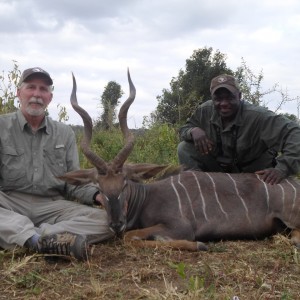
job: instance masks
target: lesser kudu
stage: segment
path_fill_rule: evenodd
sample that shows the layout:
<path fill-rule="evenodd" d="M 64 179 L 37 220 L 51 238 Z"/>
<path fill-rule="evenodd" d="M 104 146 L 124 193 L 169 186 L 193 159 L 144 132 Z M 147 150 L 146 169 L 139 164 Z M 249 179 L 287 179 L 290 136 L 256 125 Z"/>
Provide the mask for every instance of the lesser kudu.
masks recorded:
<path fill-rule="evenodd" d="M 145 164 L 124 164 L 133 148 L 134 139 L 127 125 L 127 112 L 135 97 L 136 92 L 128 70 L 128 78 L 130 89 L 130 95 L 121 107 L 118 118 L 125 141 L 125 145 L 114 159 L 109 164 L 91 150 L 90 145 L 92 134 L 92 120 L 86 111 L 78 105 L 76 95 L 76 82 L 73 75 L 73 88 L 71 96 L 71 103 L 74 109 L 82 118 L 84 125 L 84 135 L 81 145 L 82 151 L 95 168 L 67 173 L 60 178 L 76 186 L 92 182 L 97 184 L 103 196 L 103 205 L 107 211 L 110 228 L 117 234 L 127 231 L 125 235 L 125 242 L 129 242 L 138 247 L 156 247 L 160 245 L 166 245 L 173 248 L 196 251 L 208 249 L 202 242 L 221 239 L 256 239 L 272 235 L 286 228 L 292 229 L 292 242 L 299 247 L 300 243 L 300 185 L 298 181 L 293 179 L 287 179 L 276 185 L 269 185 L 265 183 L 255 174 L 243 174 L 209 173 L 193 171 L 185 171 L 162 180 L 146 184 L 135 182 L 134 178 L 138 176 L 144 178 L 150 177 L 162 170 L 164 166 Z"/>

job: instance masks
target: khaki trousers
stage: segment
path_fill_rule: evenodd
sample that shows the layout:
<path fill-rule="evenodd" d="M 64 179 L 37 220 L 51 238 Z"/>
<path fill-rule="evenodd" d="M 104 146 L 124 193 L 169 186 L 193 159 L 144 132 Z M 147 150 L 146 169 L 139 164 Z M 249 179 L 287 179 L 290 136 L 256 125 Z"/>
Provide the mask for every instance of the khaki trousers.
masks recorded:
<path fill-rule="evenodd" d="M 44 197 L 15 192 L 4 193 L 0 191 L 0 247 L 4 249 L 12 248 L 16 245 L 23 246 L 27 239 L 37 233 L 41 235 L 58 233 L 66 231 L 76 234 L 81 234 L 87 236 L 89 242 L 94 243 L 101 242 L 114 236 L 107 224 L 107 215 L 105 210 L 88 206 L 71 201 L 52 198 L 53 197 Z"/>

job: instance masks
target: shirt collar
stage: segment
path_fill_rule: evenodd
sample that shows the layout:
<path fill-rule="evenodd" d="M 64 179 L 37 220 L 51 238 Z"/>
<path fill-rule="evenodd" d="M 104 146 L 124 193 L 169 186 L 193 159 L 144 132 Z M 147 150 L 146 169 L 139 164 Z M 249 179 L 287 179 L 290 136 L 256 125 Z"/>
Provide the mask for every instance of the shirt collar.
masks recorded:
<path fill-rule="evenodd" d="M 30 126 L 24 116 L 20 109 L 17 112 L 17 118 L 21 129 L 24 130 L 25 128 L 25 126 Z M 49 129 L 49 124 L 48 117 L 45 117 L 42 122 L 42 123 L 39 128 L 40 129 L 38 130 L 43 129 L 45 133 L 50 134 Z"/>

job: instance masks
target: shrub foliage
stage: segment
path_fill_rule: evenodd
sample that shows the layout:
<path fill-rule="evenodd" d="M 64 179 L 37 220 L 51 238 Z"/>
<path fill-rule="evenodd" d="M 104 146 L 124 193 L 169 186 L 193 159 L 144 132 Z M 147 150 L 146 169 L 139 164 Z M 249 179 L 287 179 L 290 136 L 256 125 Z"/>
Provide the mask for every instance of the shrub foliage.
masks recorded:
<path fill-rule="evenodd" d="M 168 164 L 178 164 L 176 148 L 179 141 L 179 139 L 177 132 L 177 128 L 166 124 L 156 125 L 148 129 L 135 130 L 133 133 L 136 139 L 134 148 L 128 159 L 129 162 L 134 163 L 145 163 Z M 106 161 L 110 161 L 114 158 L 124 145 L 124 140 L 119 128 L 114 128 L 107 131 L 95 131 L 93 135 L 91 146 L 92 150 L 100 156 Z M 80 156 L 81 168 L 87 168 L 92 167 L 79 149 Z M 81 133 L 77 134 L 78 144 L 82 137 Z"/>

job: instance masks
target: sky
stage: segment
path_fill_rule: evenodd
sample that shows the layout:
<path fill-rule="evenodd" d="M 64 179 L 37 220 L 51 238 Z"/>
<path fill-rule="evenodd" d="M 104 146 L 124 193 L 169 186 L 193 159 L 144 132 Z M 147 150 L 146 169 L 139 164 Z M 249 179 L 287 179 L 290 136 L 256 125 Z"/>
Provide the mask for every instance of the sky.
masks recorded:
<path fill-rule="evenodd" d="M 121 85 L 124 95 L 119 102 L 124 102 L 128 96 L 127 67 L 137 91 L 136 98 L 128 113 L 128 124 L 130 128 L 138 128 L 142 126 L 143 116 L 149 116 L 157 107 L 157 96 L 162 94 L 162 89 L 169 89 L 171 79 L 177 76 L 180 70 L 185 68 L 186 59 L 191 58 L 193 51 L 206 47 L 210 47 L 226 55 L 227 66 L 233 70 L 240 66 L 243 59 L 254 73 L 264 72 L 263 87 L 267 89 L 278 83 L 281 89 L 288 92 L 290 98 L 300 97 L 300 0 L 294 0 L 135 0 L 50 0 L 0 0 L 0 71 L 8 72 L 13 69 L 13 61 L 17 61 L 20 70 L 32 67 L 40 67 L 49 72 L 54 81 L 54 96 L 49 108 L 52 119 L 58 119 L 58 104 L 66 107 L 69 117 L 68 124 L 81 125 L 82 121 L 71 107 L 69 102 L 72 85 L 72 71 L 77 80 L 77 96 L 79 104 L 95 119 L 102 113 L 100 98 L 108 81 L 115 81 Z M 297 101 L 286 103 L 282 108 L 283 112 L 299 115 Z M 276 96 L 271 95 L 267 101 L 269 108 L 276 107 Z"/>

